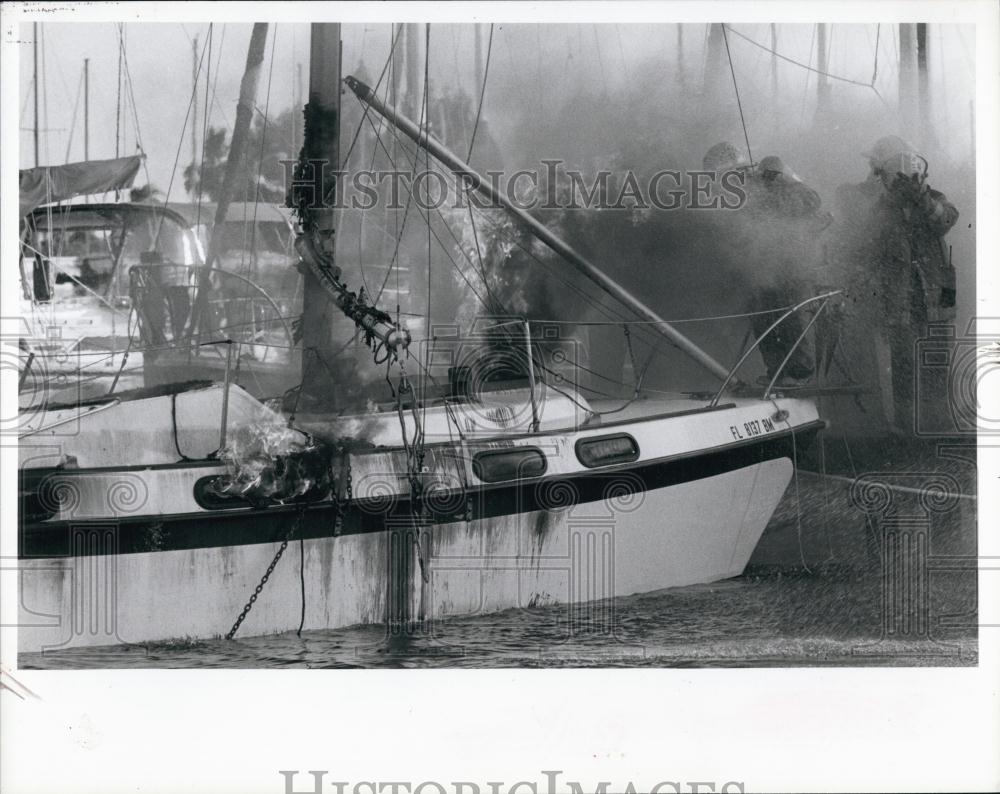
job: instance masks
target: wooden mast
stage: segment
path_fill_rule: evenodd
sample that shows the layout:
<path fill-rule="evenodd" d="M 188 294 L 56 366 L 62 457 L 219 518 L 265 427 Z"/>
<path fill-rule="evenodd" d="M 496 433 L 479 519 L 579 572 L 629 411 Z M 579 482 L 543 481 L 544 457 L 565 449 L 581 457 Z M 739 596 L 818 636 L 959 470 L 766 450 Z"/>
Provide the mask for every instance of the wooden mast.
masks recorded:
<path fill-rule="evenodd" d="M 216 210 L 206 263 L 199 278 L 197 304 L 193 321 L 199 327 L 206 318 L 210 271 L 218 257 L 222 236 L 222 230 L 237 181 L 244 173 L 249 130 L 253 115 L 259 78 L 268 30 L 268 23 L 255 23 L 252 29 L 245 70 L 242 79 L 233 132 L 227 159 L 222 188 Z"/>
<path fill-rule="evenodd" d="M 335 250 L 335 222 L 333 206 L 337 188 L 334 172 L 338 170 L 340 161 L 341 27 L 339 23 L 313 23 L 311 27 L 308 99 L 306 110 L 306 127 L 301 151 L 306 161 L 321 161 L 322 174 L 311 174 L 326 194 L 325 198 L 317 196 L 309 218 L 315 229 L 313 236 L 320 253 L 333 261 Z M 306 268 L 303 273 L 302 350 L 302 378 L 301 395 L 320 403 L 329 402 L 332 398 L 329 374 L 321 362 L 331 345 L 333 318 L 329 310 L 330 301 L 315 272 Z"/>

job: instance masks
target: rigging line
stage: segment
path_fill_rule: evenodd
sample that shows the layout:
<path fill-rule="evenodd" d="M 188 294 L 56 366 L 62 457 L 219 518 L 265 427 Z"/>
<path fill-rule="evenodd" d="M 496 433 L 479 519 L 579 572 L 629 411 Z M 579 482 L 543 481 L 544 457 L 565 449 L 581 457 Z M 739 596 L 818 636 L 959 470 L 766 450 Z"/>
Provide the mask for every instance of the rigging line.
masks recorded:
<path fill-rule="evenodd" d="M 272 43 L 265 100 L 265 104 L 261 132 L 261 137 L 255 186 L 253 216 L 250 237 L 250 248 L 252 257 L 255 252 L 257 213 L 260 197 L 260 185 L 262 177 L 263 165 L 269 117 L 269 108 L 273 73 L 275 49 L 277 34 L 277 25 L 275 25 L 272 34 Z"/>
<path fill-rule="evenodd" d="M 871 80 L 871 85 L 874 90 L 875 83 L 878 73 L 878 62 L 881 24 L 879 23 L 876 30 L 876 38 L 874 54 L 874 63 L 873 72 Z"/>
<path fill-rule="evenodd" d="M 359 266 L 362 283 L 367 295 L 371 296 L 372 292 L 368 286 L 364 264 L 364 230 L 366 215 L 362 209 L 359 213 Z M 396 298 L 397 326 L 399 322 L 399 294 L 398 261 L 394 266 L 391 262 L 388 266 L 386 273 L 378 293 L 380 297 L 395 266 L 396 280 Z M 374 174 L 374 167 L 378 150 L 378 146 L 373 146 L 368 170 Z M 380 230 L 386 239 L 394 239 L 384 227 L 380 228 L 376 223 L 376 228 Z M 358 127 L 358 133 L 362 128 L 364 119 L 369 113 L 369 107 L 365 104 L 363 118 Z M 380 133 L 384 120 L 379 116 L 379 123 L 376 132 L 376 138 Z M 392 78 L 390 74 L 390 81 L 387 81 L 384 91 L 387 99 Z M 390 61 L 393 56 L 390 50 Z"/>
<path fill-rule="evenodd" d="M 615 23 L 614 28 L 616 35 L 623 64 L 623 69 L 626 75 L 626 79 L 630 79 L 630 75 L 620 32 L 620 26 Z"/>
<path fill-rule="evenodd" d="M 198 169 L 198 174 L 192 174 L 192 181 L 196 189 L 197 198 L 196 227 L 200 227 L 203 198 L 205 193 L 203 184 L 206 143 L 208 135 L 208 124 L 210 113 L 210 104 L 209 99 L 210 93 L 212 50 L 214 39 L 214 23 L 210 23 L 206 34 L 208 55 L 205 88 L 205 93 L 202 124 L 202 140 L 200 164 L 195 164 Z M 197 79 L 194 84 L 197 86 Z M 197 87 L 194 92 L 197 94 Z"/>
<path fill-rule="evenodd" d="M 504 308 L 502 302 L 492 293 L 487 276 L 484 264 L 474 216 L 472 212 L 471 201 L 469 201 L 468 211 L 470 224 L 473 234 L 479 266 L 479 271 L 484 285 L 490 298 L 495 304 L 494 312 L 498 307 L 502 313 Z"/>
<path fill-rule="evenodd" d="M 41 53 L 41 84 L 45 90 L 41 93 L 42 103 L 43 129 L 49 130 L 49 120 L 47 108 L 48 93 L 47 72 L 47 51 L 45 31 L 45 25 L 39 25 L 39 33 Z M 44 137 L 43 149 L 45 162 L 50 162 L 49 153 L 49 136 L 47 133 Z"/>
<path fill-rule="evenodd" d="M 140 153 L 144 154 L 144 148 L 142 144 L 140 125 L 138 118 L 134 92 L 134 88 L 128 63 L 126 43 L 123 30 L 122 41 L 122 50 L 128 97 L 131 105 L 136 142 L 137 147 Z M 147 186 L 151 185 L 147 162 L 144 156 L 142 162 L 143 171 L 146 177 Z"/>
<path fill-rule="evenodd" d="M 395 103 L 396 64 L 390 58 L 389 74 L 384 91 L 383 100 L 391 99 L 393 106 Z M 396 324 L 400 326 L 400 270 L 398 261 L 394 264 L 390 264 L 389 269 L 395 273 L 396 305 Z M 383 212 L 383 228 L 387 235 L 389 210 L 388 205 Z M 380 240 L 379 253 L 384 260 L 385 240 Z M 393 214 L 396 229 L 398 234 L 398 212 Z M 393 151 L 397 150 L 394 138 L 393 143 Z M 412 309 L 412 304 L 408 302 L 408 307 Z M 390 38 L 392 35 L 392 27 L 390 27 Z M 373 151 L 378 147 L 373 147 Z"/>
<path fill-rule="evenodd" d="M 424 217 L 435 240 L 456 271 L 483 306 L 485 308 L 490 309 L 490 302 L 481 295 L 467 278 L 463 269 L 459 265 L 437 233 L 432 230 L 429 212 L 425 210 Z"/>
<path fill-rule="evenodd" d="M 429 140 L 431 133 L 431 115 L 428 101 L 430 93 L 431 27 L 428 22 L 424 27 L 424 92 L 420 110 L 420 121 L 424 128 L 424 141 Z M 431 336 L 431 258 L 432 254 L 431 237 L 431 214 L 429 210 L 425 214 L 427 222 L 427 318 L 424 323 L 424 336 Z M 419 437 L 414 435 L 414 447 L 418 450 L 417 441 L 423 442 L 424 429 L 427 425 L 427 379 L 422 377 L 420 385 L 420 395 L 424 408 L 418 427 Z M 431 171 L 430 152 L 424 149 L 424 171 Z M 435 345 L 432 338 L 431 343 L 425 346 L 425 352 L 428 368 L 431 361 L 431 348 Z M 430 188 L 426 196 L 430 199 Z M 414 410 L 414 420 L 418 416 Z M 417 212 L 420 208 L 418 201 Z M 416 463 L 420 462 L 418 457 Z"/>
<path fill-rule="evenodd" d="M 799 126 L 801 130 L 804 121 L 806 105 L 806 101 L 808 94 L 809 84 L 812 74 L 807 72 L 803 90 L 802 105 L 801 105 Z M 816 41 L 817 31 L 815 24 L 812 29 L 812 34 L 810 42 L 810 48 L 808 56 L 808 60 L 811 64 Z"/>
<path fill-rule="evenodd" d="M 609 93 L 607 80 L 603 60 L 601 53 L 599 39 L 596 24 L 592 26 L 595 42 L 595 53 L 596 53 L 604 90 L 604 95 L 606 101 Z"/>
<path fill-rule="evenodd" d="M 120 155 L 121 114 L 122 92 L 122 68 L 123 54 L 121 44 L 121 33 L 120 29 L 122 23 L 118 23 L 116 27 L 118 38 L 118 61 L 117 82 L 116 105 L 115 155 L 117 159 Z"/>
<path fill-rule="evenodd" d="M 626 316 L 601 303 L 598 298 L 587 293 L 571 281 L 563 277 L 553 266 L 539 258 L 515 236 L 509 236 L 504 228 L 494 221 L 481 210 L 477 208 L 483 216 L 499 234 L 503 234 L 530 257 L 543 266 L 556 278 L 569 288 L 577 292 L 586 300 L 607 316 L 618 318 L 616 325 L 626 318 Z M 464 250 L 447 223 L 444 219 L 439 209 L 435 208 L 452 238 L 457 244 L 459 249 L 469 263 L 475 268 L 475 265 Z M 489 308 L 490 304 L 482 298 L 465 277 L 462 271 L 456 264 L 456 268 L 483 306 Z M 647 336 L 644 341 L 655 348 L 658 337 Z M 394 129 L 390 128 L 394 136 L 393 141 L 399 141 L 399 135 Z M 385 151 L 391 163 L 395 166 L 390 155 Z M 439 239 L 438 241 L 447 255 L 447 251 Z M 411 161 L 411 167 L 415 168 L 415 161 Z M 409 155 L 404 147 L 404 153 L 409 159 Z M 418 155 L 415 151 L 414 158 Z"/>
<path fill-rule="evenodd" d="M 601 303 L 600 296 L 595 296 L 585 291 L 575 283 L 558 272 L 553 264 L 542 259 L 533 252 L 530 246 L 523 243 L 516 232 L 512 234 L 498 222 L 486 214 L 485 209 L 476 208 L 483 220 L 487 222 L 498 235 L 502 235 L 530 258 L 542 266 L 567 287 L 575 292 L 606 316 L 615 319 L 614 325 L 618 325 L 628 317 L 614 308 Z"/>
<path fill-rule="evenodd" d="M 69 159 L 73 140 L 74 138 L 75 128 L 80 99 L 82 92 L 82 88 L 84 76 L 83 70 L 81 70 L 76 96 L 74 103 L 69 135 L 69 139 L 67 145 L 64 163 L 69 163 Z"/>
<path fill-rule="evenodd" d="M 430 132 L 429 83 L 430 23 L 426 23 L 425 28 L 425 52 L 422 119 L 425 126 L 425 142 L 429 138 Z M 427 213 L 427 289 L 425 335 L 431 335 L 432 270 L 432 245 L 431 236 L 432 230 L 429 210 Z M 423 378 L 421 384 L 421 392 L 423 403 L 423 411 L 420 424 L 420 439 L 422 444 L 424 431 L 426 427 L 426 416 L 427 406 L 426 401 L 428 380 Z M 434 344 L 433 338 L 430 345 L 425 346 L 426 363 L 429 368 L 431 350 Z M 430 171 L 430 153 L 425 148 L 425 170 Z M 421 462 L 418 457 L 417 463 Z"/>
<path fill-rule="evenodd" d="M 358 257 L 359 271 L 362 283 L 362 286 L 365 291 L 366 295 L 370 295 L 371 291 L 368 286 L 365 270 L 364 257 L 364 241 L 365 213 L 362 209 L 359 213 L 358 242 Z M 374 165 L 377 152 L 377 148 L 373 146 L 368 169 L 370 173 L 374 172 Z M 390 265 L 389 271 L 391 271 Z"/>
<path fill-rule="evenodd" d="M 55 61 L 56 71 L 67 98 L 68 98 L 70 92 L 66 80 L 61 64 L 61 58 L 56 57 Z"/>
<path fill-rule="evenodd" d="M 24 119 L 28 103 L 31 98 L 35 81 L 33 76 L 28 84 L 21 110 L 19 118 Z"/>
<path fill-rule="evenodd" d="M 250 275 L 256 272 L 257 257 L 256 250 L 257 213 L 260 200 L 260 190 L 269 114 L 269 107 L 273 73 L 275 49 L 277 34 L 277 25 L 275 25 L 271 35 L 272 43 L 266 92 L 256 177 L 254 182 L 253 211 L 249 232 L 249 247 L 247 247 L 247 205 L 245 200 L 243 210 L 243 236 L 240 266 L 245 279 L 243 312 L 245 317 L 251 282 Z M 247 176 L 250 176 L 250 162 L 249 153 L 245 153 L 244 158 Z M 245 199 L 249 188 L 249 179 L 244 186 Z M 251 304 L 250 309 L 252 318 L 254 310 Z M 244 257 L 249 255 L 244 262 Z"/>
<path fill-rule="evenodd" d="M 814 73 L 842 82 L 862 87 L 868 88 L 872 87 L 869 83 L 847 78 L 818 69 L 783 55 L 775 50 L 754 40 L 734 29 L 727 24 L 723 24 L 723 29 L 724 35 L 727 30 L 745 41 L 770 53 L 776 57 L 787 62 Z"/>
<path fill-rule="evenodd" d="M 451 255 L 447 248 L 438 236 L 436 232 L 432 232 L 445 255 L 449 258 L 459 274 L 476 297 L 485 308 L 491 309 L 491 305 L 489 301 L 483 298 L 467 279 L 462 268 L 460 268 Z M 434 207 L 434 209 L 456 246 L 475 271 L 475 264 L 471 259 L 452 230 L 438 207 Z M 400 146 L 404 156 L 407 157 L 407 164 L 415 171 L 417 163 L 416 160 L 419 155 L 419 151 L 415 151 L 413 155 L 414 159 L 410 161 L 410 156 L 405 147 Z M 377 136 L 379 142 L 389 159 L 391 165 L 395 168 L 396 164 L 383 143 L 380 136 Z M 401 144 L 405 142 L 398 138 L 398 134 L 394 129 L 390 128 L 394 138 L 394 142 L 398 141 Z M 409 196 L 412 198 L 413 193 L 410 187 L 406 186 Z M 425 216 L 430 224 L 429 212 L 425 212 Z M 487 291 L 489 291 L 489 284 L 485 284 Z M 496 304 L 501 304 L 497 300 Z M 383 290 L 385 283 L 383 282 Z"/>
<path fill-rule="evenodd" d="M 166 193 L 164 197 L 163 206 L 167 206 L 175 177 L 176 171 L 184 141 L 186 128 L 196 96 L 195 90 L 192 90 L 179 138 L 178 145 L 172 170 Z M 204 48 L 196 72 L 196 77 L 200 75 L 206 51 Z M 154 240 L 154 243 L 158 237 L 160 228 L 162 228 L 162 217 Z"/>
<path fill-rule="evenodd" d="M 385 77 L 393 58 L 393 55 L 403 28 L 400 26 L 399 30 L 391 43 L 389 54 L 378 79 L 373 88 L 373 92 L 377 92 L 382 82 Z M 361 102 L 363 109 L 363 117 L 359 122 L 346 155 L 343 159 L 345 165 L 348 163 L 366 119 L 369 114 L 369 106 Z M 380 116 L 380 125 L 383 122 Z M 388 91 L 389 82 L 386 89 Z"/>
<path fill-rule="evenodd" d="M 362 284 L 367 294 L 371 296 L 371 291 L 368 286 L 365 273 L 363 252 L 365 215 L 363 211 L 359 217 L 359 266 Z M 367 104 L 361 103 L 363 107 L 362 118 L 359 122 L 344 160 L 345 167 L 349 160 L 363 128 L 365 120 L 369 117 L 370 109 Z M 388 56 L 374 88 L 377 92 L 391 65 L 396 45 L 399 38 L 399 33 L 392 39 Z M 377 147 L 373 147 L 368 171 L 373 172 L 377 150 Z M 386 84 L 385 91 L 387 96 L 391 82 L 391 75 Z M 380 116 L 379 121 L 379 128 L 384 122 Z M 397 270 L 397 297 L 398 295 L 398 268 Z M 387 270 L 392 271 L 392 263 Z M 384 283 L 379 293 L 384 289 Z M 397 302 L 397 316 L 399 307 Z"/>
<path fill-rule="evenodd" d="M 470 139 L 466 162 L 471 163 L 474 145 L 477 132 L 481 117 L 487 83 L 495 24 L 491 23 L 483 76 L 477 111 L 472 132 Z M 478 38 L 478 29 L 476 34 Z"/>
<path fill-rule="evenodd" d="M 743 111 L 733 63 L 729 46 L 727 32 L 726 33 L 727 26 L 723 23 L 722 31 L 733 84 L 737 102 L 742 127 L 747 148 L 747 153 L 752 168 L 754 163 L 753 159 L 746 125 Z"/>
<path fill-rule="evenodd" d="M 452 260 L 457 270 L 463 279 L 483 305 L 487 309 L 504 313 L 503 303 L 493 295 L 489 284 L 486 279 L 485 274 L 482 276 L 487 293 L 492 302 L 483 299 L 481 295 L 473 288 L 471 284 L 465 276 L 463 270 Z M 436 213 L 458 249 L 475 272 L 476 266 L 460 241 L 451 228 L 438 207 L 434 207 Z M 405 146 L 403 146 L 406 142 L 401 139 L 397 131 L 390 127 L 393 137 L 394 142 L 399 142 L 404 155 L 407 159 L 407 164 L 415 171 L 419 154 L 419 150 L 415 149 L 412 160 L 410 160 L 410 155 Z M 433 166 L 439 174 L 445 175 L 444 168 L 435 162 Z M 439 238 L 438 241 L 446 255 L 450 258 L 450 254 Z M 387 152 L 391 165 L 396 168 L 396 163 Z M 431 168 L 428 156 L 428 170 Z M 471 212 L 472 203 L 470 200 L 469 206 Z M 515 240 L 516 244 L 523 248 L 519 243 Z M 590 297 L 584 293 L 580 292 L 586 297 Z M 568 286 L 573 286 L 568 282 Z M 497 226 L 498 230 L 502 227 Z M 385 146 L 382 144 L 384 151 Z M 379 141 L 381 145 L 380 137 Z"/>
<path fill-rule="evenodd" d="M 405 207 L 401 226 L 396 236 L 393 254 L 381 289 L 373 302 L 377 303 L 378 299 L 381 295 L 390 273 L 392 272 L 392 267 L 396 264 L 402 240 L 403 235 L 405 231 L 410 206 L 413 196 L 412 190 L 408 187 L 408 197 Z M 380 134 L 369 116 L 365 117 L 375 133 L 377 142 L 382 148 L 388 158 L 391 165 L 395 168 L 395 163 L 381 139 Z"/>

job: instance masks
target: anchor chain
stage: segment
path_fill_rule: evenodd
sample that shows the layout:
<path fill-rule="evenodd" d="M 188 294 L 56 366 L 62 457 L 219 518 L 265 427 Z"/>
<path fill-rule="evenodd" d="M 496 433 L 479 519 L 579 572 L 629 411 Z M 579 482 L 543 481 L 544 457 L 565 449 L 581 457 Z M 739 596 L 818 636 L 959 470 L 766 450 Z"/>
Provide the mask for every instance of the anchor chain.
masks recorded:
<path fill-rule="evenodd" d="M 306 507 L 301 506 L 295 521 L 286 534 L 276 554 L 247 602 L 230 630 L 225 636 L 225 640 L 232 640 L 240 626 L 252 609 L 256 601 L 285 551 L 292 536 L 302 523 Z"/>

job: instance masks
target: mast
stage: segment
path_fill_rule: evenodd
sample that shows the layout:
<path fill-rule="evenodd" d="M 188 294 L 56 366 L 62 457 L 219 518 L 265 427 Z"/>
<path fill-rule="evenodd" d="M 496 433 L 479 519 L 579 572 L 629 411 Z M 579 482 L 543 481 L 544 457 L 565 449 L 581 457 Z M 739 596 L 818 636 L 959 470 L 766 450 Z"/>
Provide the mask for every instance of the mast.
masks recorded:
<path fill-rule="evenodd" d="M 306 124 L 303 144 L 294 180 L 285 204 L 297 210 L 302 228 L 294 244 L 304 266 L 304 292 L 302 322 L 302 396 L 308 396 L 318 403 L 329 403 L 337 391 L 323 351 L 331 347 L 336 318 L 328 314 L 330 302 L 364 332 L 366 340 L 378 340 L 391 354 L 409 345 L 409 335 L 394 324 L 390 316 L 369 305 L 340 281 L 340 271 L 335 262 L 335 214 L 340 135 L 341 54 L 340 25 L 335 23 L 312 24 L 310 63 L 309 101 L 305 109 Z"/>
<path fill-rule="evenodd" d="M 703 94 L 709 102 L 714 104 L 718 98 L 719 93 L 721 76 L 726 69 L 725 64 L 725 41 L 722 23 L 712 23 L 709 27 L 707 45 L 707 50 L 703 80 Z"/>
<path fill-rule="evenodd" d="M 933 130 L 930 115 L 930 104 L 928 70 L 928 54 L 927 23 L 916 23 L 916 52 L 918 104 L 921 144 L 925 151 L 933 139 Z"/>
<path fill-rule="evenodd" d="M 396 24 L 392 24 L 391 29 L 392 35 L 390 40 L 397 43 L 391 54 L 392 62 L 391 68 L 392 76 L 392 102 L 402 104 L 402 97 L 403 74 L 405 67 L 405 55 L 404 51 L 405 45 L 403 41 L 405 34 L 405 30 L 399 30 Z"/>
<path fill-rule="evenodd" d="M 296 62 L 295 67 L 296 75 L 295 84 L 294 107 L 301 108 L 303 103 L 302 100 L 303 93 L 302 88 L 303 84 L 302 73 L 302 62 Z M 298 119 L 293 118 L 292 123 L 292 152 L 296 151 L 298 147 L 297 130 Z"/>
<path fill-rule="evenodd" d="M 420 49 L 420 37 L 421 25 L 413 23 L 406 23 L 405 28 L 406 75 L 406 95 L 407 101 L 404 105 L 408 110 L 410 116 L 419 118 L 421 112 L 422 104 Z"/>
<path fill-rule="evenodd" d="M 393 107 L 387 107 L 366 84 L 349 75 L 344 82 L 364 102 L 385 118 L 404 134 L 454 172 L 464 174 L 471 187 L 494 203 L 502 206 L 535 236 L 587 278 L 652 324 L 655 330 L 707 370 L 721 379 L 727 379 L 730 371 L 624 288 L 591 263 L 532 216 L 512 204 L 506 197 L 496 190 L 465 162 L 409 119 L 403 116 Z"/>
<path fill-rule="evenodd" d="M 333 173 L 340 168 L 340 111 L 341 27 L 339 23 L 313 23 L 311 27 L 308 100 L 305 112 L 306 122 L 301 154 L 306 161 L 321 161 L 323 173 L 321 184 L 328 195 L 315 197 L 309 218 L 315 229 L 314 238 L 320 253 L 333 260 L 335 245 L 335 221 L 333 209 L 326 206 L 334 204 L 329 192 L 337 187 Z M 331 333 L 331 319 L 327 315 L 328 300 L 317 274 L 310 268 L 303 273 L 302 348 L 302 396 L 322 397 L 321 372 L 325 369 L 317 365 L 317 353 L 330 347 Z"/>
<path fill-rule="evenodd" d="M 84 61 L 84 160 L 89 161 L 89 58 L 85 58 Z"/>
<path fill-rule="evenodd" d="M 899 105 L 904 136 L 908 138 L 912 137 L 912 131 L 917 122 L 916 106 L 916 42 L 915 25 L 911 23 L 899 23 Z"/>
<path fill-rule="evenodd" d="M 829 70 L 828 66 L 829 62 L 828 51 L 827 25 L 823 23 L 817 23 L 817 67 L 819 71 L 817 83 L 817 111 L 821 113 L 827 109 L 830 85 L 827 75 Z"/>
<path fill-rule="evenodd" d="M 38 61 L 39 23 L 33 22 L 33 29 L 33 132 L 34 162 L 35 167 L 40 166 L 39 159 L 39 84 Z"/>
<path fill-rule="evenodd" d="M 268 23 L 255 23 L 252 30 L 245 69 L 241 83 L 234 127 L 225 169 L 222 188 L 217 207 L 205 266 L 199 279 L 197 303 L 194 322 L 198 323 L 206 316 L 210 271 L 218 256 L 222 230 L 232 196 L 245 166 L 248 133 L 251 123 L 268 29 Z"/>
<path fill-rule="evenodd" d="M 776 103 L 778 96 L 778 73 L 777 50 L 778 40 L 776 24 L 771 22 L 770 26 L 772 55 L 771 56 L 771 83 L 772 103 Z"/>
<path fill-rule="evenodd" d="M 192 174 L 197 166 L 197 138 L 198 116 L 198 38 L 196 34 L 192 42 L 192 81 L 193 91 L 191 137 L 191 152 Z"/>
<path fill-rule="evenodd" d="M 474 23 L 475 45 L 475 73 L 476 85 L 482 84 L 484 69 L 484 56 L 482 42 L 482 25 Z"/>
<path fill-rule="evenodd" d="M 677 48 L 676 63 L 677 73 L 679 85 L 683 88 L 685 83 L 684 54 L 683 23 L 676 23 L 676 50 Z"/>
<path fill-rule="evenodd" d="M 229 203 L 236 188 L 236 183 L 244 167 L 249 129 L 251 124 L 268 29 L 268 23 L 255 23 L 252 30 L 245 70 L 242 78 L 233 131 L 225 169 L 221 194 L 217 205 L 209 251 L 207 266 L 211 267 L 217 257 L 221 237 L 219 233 L 226 218 Z"/>

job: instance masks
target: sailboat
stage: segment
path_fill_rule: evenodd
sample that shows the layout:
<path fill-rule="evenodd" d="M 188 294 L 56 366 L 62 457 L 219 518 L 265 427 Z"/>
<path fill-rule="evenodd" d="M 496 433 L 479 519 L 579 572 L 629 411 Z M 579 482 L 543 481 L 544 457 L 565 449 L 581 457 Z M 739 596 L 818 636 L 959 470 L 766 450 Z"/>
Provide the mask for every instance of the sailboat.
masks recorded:
<path fill-rule="evenodd" d="M 448 617 L 543 605 L 580 603 L 739 576 L 792 478 L 795 460 L 824 426 L 812 401 L 781 393 L 773 380 L 760 396 L 738 386 L 737 371 L 756 348 L 752 345 L 730 368 L 721 364 L 528 214 L 508 205 L 513 221 L 641 318 L 645 326 L 719 379 L 713 393 L 648 393 L 623 405 L 586 398 L 574 385 L 572 360 L 563 364 L 570 377 L 556 378 L 525 318 L 496 319 L 486 330 L 487 341 L 503 343 L 502 365 L 476 359 L 450 368 L 446 384 L 408 374 L 420 365 L 406 325 L 347 287 L 333 258 L 333 213 L 299 201 L 297 250 L 307 277 L 302 370 L 326 337 L 322 319 L 336 307 L 398 378 L 385 400 L 356 413 L 287 415 L 231 382 L 233 340 L 214 340 L 227 362 L 222 381 L 179 382 L 126 390 L 70 404 L 46 404 L 21 417 L 20 652 L 84 646 L 257 635 L 383 622 L 396 629 Z M 338 120 L 341 88 L 338 25 L 314 25 L 309 118 Z M 361 79 L 342 81 L 372 110 L 438 160 L 466 176 L 471 188 L 489 196 L 489 184 L 422 126 L 377 98 Z M 308 123 L 302 159 L 335 153 L 337 135 Z M 821 295 L 785 312 L 823 304 Z M 281 559 L 292 543 L 299 552 Z"/>
<path fill-rule="evenodd" d="M 204 264 L 204 254 L 188 223 L 173 210 L 153 204 L 131 201 L 68 203 L 71 199 L 129 190 L 143 159 L 142 154 L 106 160 L 93 160 L 23 170 L 20 175 L 20 266 L 23 327 L 20 334 L 22 352 L 26 357 L 22 373 L 21 405 L 36 405 L 45 400 L 59 402 L 106 392 L 110 383 L 137 385 L 144 353 L 136 349 L 126 356 L 130 334 L 132 293 L 128 274 L 133 266 L 156 263 L 164 267 L 194 268 Z M 171 336 L 177 333 L 176 307 L 167 305 L 162 284 L 158 283 L 164 320 L 172 313 Z"/>

